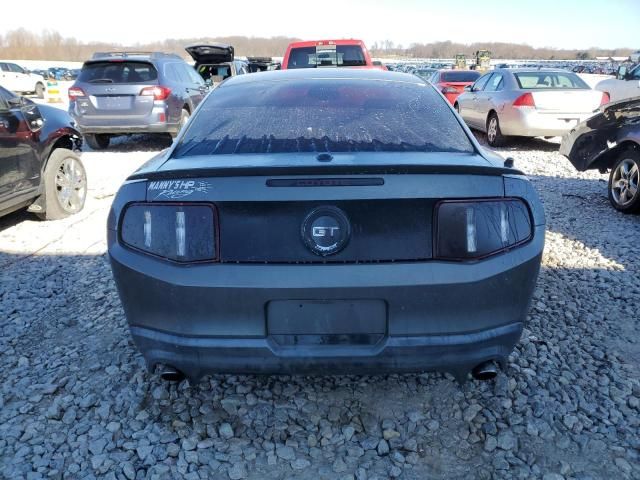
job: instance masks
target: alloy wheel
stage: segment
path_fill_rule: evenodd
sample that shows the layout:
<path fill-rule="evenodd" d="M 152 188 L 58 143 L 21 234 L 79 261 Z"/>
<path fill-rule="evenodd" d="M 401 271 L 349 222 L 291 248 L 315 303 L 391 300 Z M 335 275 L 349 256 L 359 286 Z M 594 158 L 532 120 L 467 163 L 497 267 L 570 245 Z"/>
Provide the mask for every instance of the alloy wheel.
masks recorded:
<path fill-rule="evenodd" d="M 489 122 L 489 125 L 487 131 L 487 136 L 490 142 L 494 141 L 497 135 L 497 131 L 498 127 L 497 119 L 494 117 L 492 117 Z"/>
<path fill-rule="evenodd" d="M 633 201 L 638 193 L 640 178 L 640 170 L 636 164 L 632 159 L 623 159 L 618 165 L 612 175 L 611 190 L 612 197 L 617 204 L 621 206 L 627 206 Z"/>
<path fill-rule="evenodd" d="M 58 200 L 61 207 L 68 213 L 76 213 L 82 208 L 86 194 L 86 179 L 83 170 L 78 161 L 72 158 L 67 158 L 61 164 L 56 174 L 55 181 L 55 187 Z"/>

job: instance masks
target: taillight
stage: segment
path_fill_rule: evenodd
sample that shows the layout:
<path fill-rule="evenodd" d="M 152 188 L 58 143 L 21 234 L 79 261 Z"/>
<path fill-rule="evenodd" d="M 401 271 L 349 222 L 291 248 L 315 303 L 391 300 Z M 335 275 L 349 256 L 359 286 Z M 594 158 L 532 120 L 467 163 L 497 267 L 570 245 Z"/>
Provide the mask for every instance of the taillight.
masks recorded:
<path fill-rule="evenodd" d="M 602 95 L 600 106 L 607 104 L 610 102 L 610 97 L 609 93 L 605 92 L 603 92 Z"/>
<path fill-rule="evenodd" d="M 139 95 L 142 96 L 153 96 L 155 100 L 164 100 L 171 94 L 171 89 L 167 87 L 159 86 L 154 86 L 150 87 L 146 87 L 142 89 Z"/>
<path fill-rule="evenodd" d="M 532 224 L 528 209 L 523 201 L 516 199 L 497 200 L 443 201 L 436 208 L 436 232 L 434 256 L 439 259 L 452 260 L 462 260 L 483 258 L 509 249 L 529 240 L 532 234 Z"/>
<path fill-rule="evenodd" d="M 519 97 L 513 102 L 513 106 L 516 107 L 536 107 L 535 102 L 532 93 L 528 92 Z"/>
<path fill-rule="evenodd" d="M 72 87 L 68 89 L 68 94 L 69 100 L 75 100 L 76 98 L 86 96 L 85 92 L 80 88 L 78 87 Z"/>
<path fill-rule="evenodd" d="M 120 238 L 125 245 L 149 254 L 182 263 L 205 262 L 215 261 L 217 257 L 216 224 L 216 213 L 213 205 L 203 204 L 137 203 L 127 207 L 120 225 Z M 177 183 L 168 181 L 167 184 Z"/>
<path fill-rule="evenodd" d="M 453 94 L 458 93 L 458 90 L 454 87 L 448 86 L 441 88 L 441 92 L 444 94 Z"/>

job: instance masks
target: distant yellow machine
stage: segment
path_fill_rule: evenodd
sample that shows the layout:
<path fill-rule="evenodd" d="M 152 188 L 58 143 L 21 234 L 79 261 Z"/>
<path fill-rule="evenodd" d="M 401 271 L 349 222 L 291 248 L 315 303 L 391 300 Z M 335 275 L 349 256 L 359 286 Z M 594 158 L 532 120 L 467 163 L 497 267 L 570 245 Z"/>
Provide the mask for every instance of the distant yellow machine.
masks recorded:
<path fill-rule="evenodd" d="M 465 54 L 456 54 L 455 57 L 455 69 L 467 69 L 466 56 Z"/>
<path fill-rule="evenodd" d="M 479 50 L 475 52 L 476 63 L 473 67 L 473 69 L 483 71 L 490 69 L 491 53 L 489 50 Z"/>

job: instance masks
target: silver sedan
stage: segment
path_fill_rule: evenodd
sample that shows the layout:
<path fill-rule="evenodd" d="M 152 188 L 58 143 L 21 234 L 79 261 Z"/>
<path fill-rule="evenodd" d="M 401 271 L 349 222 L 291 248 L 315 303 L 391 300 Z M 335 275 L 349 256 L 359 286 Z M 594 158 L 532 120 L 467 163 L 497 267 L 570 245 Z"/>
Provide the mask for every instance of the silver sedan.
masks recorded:
<path fill-rule="evenodd" d="M 593 115 L 600 105 L 609 102 L 606 94 L 593 90 L 579 77 L 574 73 L 562 70 L 542 69 L 496 69 L 485 74 L 456 99 L 454 107 L 470 127 L 487 133 L 488 143 L 492 146 L 503 146 L 509 136 L 519 136 L 534 137 L 538 136 L 553 137 L 565 134 L 578 124 Z"/>

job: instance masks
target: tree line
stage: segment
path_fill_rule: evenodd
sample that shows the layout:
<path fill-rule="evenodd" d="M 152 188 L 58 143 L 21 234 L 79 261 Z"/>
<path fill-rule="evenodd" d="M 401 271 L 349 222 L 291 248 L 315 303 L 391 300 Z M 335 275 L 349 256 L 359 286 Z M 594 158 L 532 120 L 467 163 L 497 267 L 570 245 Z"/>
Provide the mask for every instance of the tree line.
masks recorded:
<path fill-rule="evenodd" d="M 200 38 L 166 39 L 162 41 L 140 43 L 129 47 L 107 42 L 82 42 L 74 38 L 64 37 L 57 31 L 32 32 L 21 28 L 0 35 L 0 59 L 80 61 L 90 58 L 93 52 L 126 49 L 149 51 L 164 51 L 186 56 L 184 49 L 186 45 L 201 42 L 217 42 L 226 43 L 234 46 L 236 54 L 240 56 L 282 56 L 288 44 L 299 39 L 284 36 L 268 37 L 258 37 L 236 36 Z M 470 56 L 477 50 L 486 49 L 491 50 L 493 58 L 524 59 L 591 59 L 597 56 L 629 56 L 633 51 L 627 48 L 611 49 L 603 49 L 595 47 L 585 50 L 538 48 L 523 44 L 497 42 L 464 44 L 447 41 L 427 43 L 414 43 L 405 48 L 389 40 L 384 40 L 369 46 L 371 54 L 376 57 L 421 58 L 452 58 L 460 52 Z"/>
<path fill-rule="evenodd" d="M 465 44 L 446 41 L 427 43 L 413 43 L 407 49 L 400 45 L 395 45 L 390 39 L 380 42 L 376 42 L 370 46 L 370 51 L 374 56 L 387 57 L 391 56 L 421 58 L 454 58 L 456 54 L 465 54 L 470 57 L 478 50 L 485 49 L 490 51 L 493 58 L 514 59 L 538 59 L 542 60 L 569 59 L 587 60 L 599 57 L 626 57 L 633 53 L 632 49 L 627 48 L 605 49 L 594 47 L 585 50 L 545 48 L 537 48 L 524 44 L 497 42 L 478 42 L 470 44 Z"/>
<path fill-rule="evenodd" d="M 160 41 L 143 43 L 127 46 L 106 42 L 82 42 L 74 38 L 64 37 L 57 31 L 45 31 L 41 33 L 35 33 L 22 28 L 0 35 L 0 59 L 43 60 L 82 61 L 90 58 L 93 53 L 97 51 L 128 50 L 147 51 L 162 51 L 188 57 L 183 47 L 192 44 L 202 42 L 219 42 L 233 45 L 237 56 L 282 56 L 289 43 L 299 39 L 282 36 L 265 38 L 261 37 L 231 36 L 223 37 L 168 39 Z"/>

